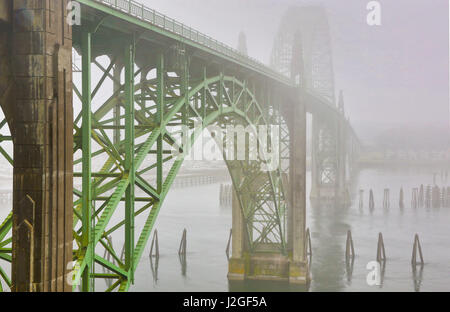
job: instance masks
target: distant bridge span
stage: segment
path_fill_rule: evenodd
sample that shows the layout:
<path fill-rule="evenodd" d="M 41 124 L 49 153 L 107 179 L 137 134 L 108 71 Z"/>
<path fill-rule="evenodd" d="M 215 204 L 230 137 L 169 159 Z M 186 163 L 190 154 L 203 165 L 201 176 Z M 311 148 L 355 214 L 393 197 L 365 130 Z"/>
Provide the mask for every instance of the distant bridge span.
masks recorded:
<path fill-rule="evenodd" d="M 186 140 L 179 128 L 184 125 L 192 128 L 198 119 L 203 129 L 211 124 L 223 129 L 228 125 L 280 125 L 279 166 L 272 171 L 264 171 L 265 160 L 225 160 L 234 185 L 233 206 L 232 256 L 229 262 L 229 279 L 274 279 L 300 283 L 309 282 L 309 271 L 305 248 L 306 174 L 306 113 L 310 112 L 320 120 L 320 127 L 312 134 L 315 141 L 313 176 L 318 176 L 313 196 L 342 198 L 346 189 L 345 172 L 351 164 L 359 142 L 343 113 L 343 96 L 339 102 L 341 109 L 337 108 L 333 97 L 326 93 L 331 82 L 311 77 L 306 45 L 294 32 L 293 41 L 283 38 L 283 53 L 291 53 L 291 59 L 276 64 L 290 64 L 291 72 L 276 71 L 207 36 L 133 1 L 123 0 L 77 0 L 81 5 L 81 25 L 70 27 L 66 22 L 68 1 L 38 0 L 31 2 L 0 0 L 0 59 L 5 70 L 0 73 L 0 104 L 6 117 L 0 126 L 9 125 L 10 134 L 1 137 L 14 143 L 14 162 L 4 149 L 0 151 L 14 166 L 13 211 L 0 226 L 0 260 L 12 263 L 11 270 L 0 268 L 0 278 L 14 291 L 70 291 L 80 284 L 83 291 L 97 290 L 95 280 L 111 279 L 109 290 L 127 291 L 133 282 L 135 270 L 144 252 L 158 214 L 184 159 L 183 155 L 175 157 L 169 151 L 189 151 L 200 133 L 196 131 Z M 82 57 L 81 64 L 73 66 L 72 49 Z M 317 89 L 308 87 L 309 80 L 327 88 Z M 73 259 L 75 263 L 73 281 L 69 264 Z M 110 237 L 124 246 L 114 246 Z"/>

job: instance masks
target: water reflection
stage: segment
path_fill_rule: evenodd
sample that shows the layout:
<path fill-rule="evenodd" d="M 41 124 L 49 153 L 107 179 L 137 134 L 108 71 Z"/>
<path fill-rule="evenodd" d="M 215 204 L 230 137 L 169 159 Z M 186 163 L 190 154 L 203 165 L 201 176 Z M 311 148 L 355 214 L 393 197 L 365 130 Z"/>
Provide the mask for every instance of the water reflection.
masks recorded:
<path fill-rule="evenodd" d="M 418 266 L 414 265 L 412 265 L 412 277 L 414 284 L 414 290 L 417 292 L 419 292 L 422 284 L 424 263 Z"/>
<path fill-rule="evenodd" d="M 354 257 L 350 257 L 352 258 L 346 259 L 346 275 L 348 284 L 346 285 L 351 286 L 352 276 L 353 276 L 354 262 Z"/>
<path fill-rule="evenodd" d="M 187 267 L 187 258 L 186 254 L 179 254 L 179 260 L 181 267 L 181 275 L 184 277 L 186 277 Z"/>
<path fill-rule="evenodd" d="M 285 282 L 238 281 L 227 281 L 227 259 L 224 250 L 230 236 L 231 209 L 219 205 L 220 183 L 188 189 L 176 189 L 168 196 L 166 205 L 158 219 L 159 230 L 163 265 L 159 267 L 159 259 L 144 257 L 139 266 L 133 290 L 142 291 L 323 291 L 376 291 L 380 289 L 391 291 L 449 291 L 450 250 L 448 246 L 450 209 L 432 209 L 432 189 L 427 187 L 433 180 L 429 171 L 403 171 L 374 169 L 363 171 L 354 186 L 352 202 L 345 204 L 327 200 L 307 202 L 307 225 L 310 229 L 313 259 L 308 255 L 312 279 L 311 284 L 307 286 L 291 285 Z M 378 232 L 383 233 L 389 259 L 380 266 L 381 285 L 371 286 L 367 285 L 368 263 L 376 260 Z M 427 261 L 426 283 L 423 283 L 423 267 L 411 268 L 411 238 L 419 232 Z M 187 257 L 178 255 L 181 233 L 187 225 L 189 230 L 189 277 L 187 270 Z M 347 232 L 351 230 L 355 246 L 355 256 L 347 257 Z M 390 202 L 389 213 L 383 208 L 384 192 L 388 187 L 390 191 L 385 200 Z M 372 212 L 369 205 L 369 190 L 373 191 L 374 203 Z M 400 189 L 404 190 L 404 208 L 400 209 Z M 417 205 L 413 204 L 414 191 Z M 425 209 L 429 197 L 429 210 Z M 121 246 L 120 240 L 113 244 Z"/>
<path fill-rule="evenodd" d="M 345 258 L 346 238 L 347 232 L 350 228 L 348 217 L 349 205 L 333 200 L 311 200 L 310 212 L 312 216 L 312 236 L 314 259 L 310 268 L 313 278 L 313 286 L 312 290 L 331 291 L 342 291 L 345 287 L 342 277 L 346 275 L 346 265 L 344 262 Z"/>
<path fill-rule="evenodd" d="M 309 285 L 292 285 L 287 282 L 265 281 L 259 281 L 248 280 L 244 281 L 228 281 L 228 291 L 231 292 L 305 292 L 309 291 Z"/>
<path fill-rule="evenodd" d="M 159 256 L 154 257 L 151 255 L 149 256 L 150 262 L 150 266 L 152 274 L 154 285 L 156 285 L 158 281 L 158 276 L 159 260 Z"/>

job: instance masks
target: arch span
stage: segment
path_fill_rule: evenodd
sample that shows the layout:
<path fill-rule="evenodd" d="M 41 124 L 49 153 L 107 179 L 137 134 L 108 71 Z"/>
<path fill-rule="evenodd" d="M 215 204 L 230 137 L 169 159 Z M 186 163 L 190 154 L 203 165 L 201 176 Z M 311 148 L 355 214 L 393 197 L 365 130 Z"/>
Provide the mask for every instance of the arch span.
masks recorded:
<path fill-rule="evenodd" d="M 103 103 L 97 103 L 92 106 L 92 124 L 90 134 L 93 146 L 91 162 L 96 162 L 99 169 L 91 172 L 92 201 L 91 239 L 86 241 L 83 236 L 86 232 L 86 220 L 83 216 L 83 191 L 75 188 L 74 193 L 77 197 L 74 203 L 74 237 L 78 248 L 74 253 L 77 260 L 75 279 L 75 284 L 85 279 L 84 272 L 93 268 L 95 262 L 112 273 L 107 277 L 115 279 L 109 290 L 118 289 L 127 290 L 133 279 L 132 274 L 143 253 L 160 210 L 186 155 L 191 149 L 196 139 L 207 126 L 214 125 L 222 130 L 231 125 L 239 125 L 255 127 L 262 125 L 278 125 L 282 121 L 273 104 L 265 97 L 263 106 L 246 82 L 220 72 L 211 76 L 206 75 L 206 67 L 201 78 L 188 80 L 183 70 L 164 70 L 164 55 L 160 54 L 157 64 L 157 77 L 150 79 L 142 78 L 138 83 L 130 85 L 120 83 L 118 75 L 113 94 Z M 255 160 L 231 160 L 224 149 L 223 155 L 230 172 L 242 215 L 244 249 L 250 253 L 268 250 L 286 254 L 285 212 L 287 208 L 285 187 L 282 180 L 283 173 L 279 165 L 269 172 L 263 169 L 267 162 L 259 157 Z M 75 120 L 75 140 L 74 155 L 80 154 L 83 149 L 83 109 Z M 127 250 L 127 239 L 135 242 L 131 252 L 122 259 L 109 238 L 115 235 L 123 236 L 125 254 Z M 127 151 L 130 147 L 132 151 L 133 172 L 126 168 Z M 133 77 L 146 77 L 150 68 L 133 71 Z M 127 193 L 131 187 L 136 195 L 134 203 L 127 204 Z M 101 245 L 107 256 L 103 257 L 92 251 Z M 249 140 L 261 140 L 256 132 L 248 131 Z M 180 126 L 184 126 L 193 131 L 188 140 Z M 118 213 L 131 208 L 131 220 Z M 82 156 L 74 160 L 75 165 L 81 166 L 84 160 Z M 74 172 L 74 176 L 79 179 L 83 177 L 83 170 Z M 83 102 L 82 92 L 75 87 L 75 91 Z M 114 66 L 112 59 L 110 65 L 103 67 L 112 70 Z M 133 222 L 137 216 L 145 222 Z M 135 126 L 127 130 L 127 123 Z M 181 151 L 176 157 L 172 151 Z M 132 102 L 133 112 L 128 108 Z"/>

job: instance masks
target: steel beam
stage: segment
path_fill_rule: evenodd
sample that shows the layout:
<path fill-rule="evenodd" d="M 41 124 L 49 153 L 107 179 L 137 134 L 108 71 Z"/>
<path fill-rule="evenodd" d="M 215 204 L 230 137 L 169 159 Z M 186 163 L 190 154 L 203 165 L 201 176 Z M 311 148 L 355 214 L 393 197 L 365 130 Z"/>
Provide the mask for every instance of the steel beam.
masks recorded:
<path fill-rule="evenodd" d="M 82 54 L 82 197 L 82 228 L 81 249 L 85 250 L 88 256 L 85 267 L 82 273 L 82 291 L 88 292 L 93 290 L 93 279 L 92 275 L 94 272 L 94 248 L 93 239 L 92 196 L 92 188 L 91 184 L 92 178 L 92 130 L 91 95 L 91 71 L 92 51 L 91 33 L 86 29 L 82 34 L 82 40 L 81 44 Z"/>

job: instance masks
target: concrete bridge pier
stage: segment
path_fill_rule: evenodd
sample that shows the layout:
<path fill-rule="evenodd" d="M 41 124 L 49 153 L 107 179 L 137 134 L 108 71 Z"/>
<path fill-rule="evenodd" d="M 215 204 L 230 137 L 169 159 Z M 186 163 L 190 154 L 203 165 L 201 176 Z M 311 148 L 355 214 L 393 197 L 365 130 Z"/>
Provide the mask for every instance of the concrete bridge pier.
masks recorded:
<path fill-rule="evenodd" d="M 290 197 L 288 209 L 287 224 L 287 237 L 289 256 L 289 282 L 295 284 L 307 284 L 310 280 L 310 275 L 306 252 L 306 139 L 307 135 L 306 120 L 306 109 L 304 100 L 300 93 L 300 102 L 293 105 L 293 111 L 290 130 L 291 145 L 290 150 L 291 155 L 290 160 L 289 197 Z"/>
<path fill-rule="evenodd" d="M 7 86 L 0 91 L 0 104 L 8 123 L 14 143 L 13 227 L 12 232 L 12 291 L 69 291 L 73 288 L 68 283 L 69 264 L 72 260 L 72 228 L 66 225 L 72 223 L 73 134 L 72 89 L 72 39 L 71 28 L 66 22 L 66 12 L 67 0 L 36 0 L 32 1 L 0 0 L 0 46 L 2 63 L 1 74 L 1 86 Z"/>
<path fill-rule="evenodd" d="M 246 244 L 246 238 L 245 231 L 246 231 L 243 213 L 240 205 L 238 197 L 234 188 L 233 187 L 232 194 L 232 255 L 229 261 L 229 268 L 228 279 L 234 281 L 244 281 L 248 265 L 246 260 L 246 256 L 244 252 Z"/>
<path fill-rule="evenodd" d="M 306 112 L 304 103 L 298 102 L 294 105 L 285 105 L 288 107 L 285 116 L 290 131 L 290 161 L 288 178 L 283 183 L 288 184 L 287 189 L 288 204 L 287 211 L 287 227 L 286 231 L 287 245 L 284 252 L 280 252 L 281 246 L 261 244 L 255 250 L 249 251 L 246 236 L 248 220 L 244 220 L 238 197 L 233 189 L 232 214 L 232 256 L 229 260 L 229 270 L 228 277 L 229 281 L 260 280 L 282 281 L 305 286 L 310 280 L 309 266 L 306 256 L 305 238 L 306 234 Z"/>

